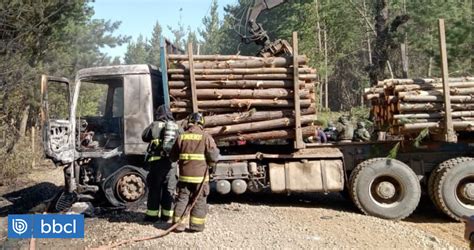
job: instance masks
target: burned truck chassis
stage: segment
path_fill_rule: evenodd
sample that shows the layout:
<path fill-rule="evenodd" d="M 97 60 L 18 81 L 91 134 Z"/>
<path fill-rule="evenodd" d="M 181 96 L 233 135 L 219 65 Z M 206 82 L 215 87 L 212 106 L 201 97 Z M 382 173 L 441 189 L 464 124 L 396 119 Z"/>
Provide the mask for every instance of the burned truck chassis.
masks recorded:
<path fill-rule="evenodd" d="M 211 182 L 216 192 L 222 195 L 230 193 L 241 194 L 247 192 L 258 192 L 267 191 L 289 193 L 309 190 L 295 190 L 289 183 L 288 172 L 289 166 L 293 169 L 299 164 L 308 171 L 315 168 L 308 163 L 314 162 L 327 162 L 321 166 L 321 186 L 311 191 L 328 193 L 341 191 L 349 193 L 357 187 L 351 187 L 351 174 L 358 165 L 365 164 L 373 159 L 386 159 L 384 154 L 391 148 L 399 142 L 388 142 L 354 143 L 310 145 L 308 149 L 303 150 L 301 155 L 283 150 L 278 154 L 267 153 L 274 150 L 270 147 L 266 151 L 255 154 L 241 154 L 243 150 L 222 149 L 226 153 L 239 152 L 239 154 L 229 154 L 222 156 L 222 160 L 211 169 Z M 98 205 L 110 205 L 118 207 L 123 207 L 141 203 L 146 196 L 147 190 L 145 183 L 147 173 L 142 156 L 117 156 L 108 159 L 100 158 L 89 158 L 76 161 L 73 167 L 65 167 L 66 189 L 75 194 L 78 200 L 89 200 Z M 397 156 L 406 165 L 417 175 L 425 194 L 429 191 L 428 182 L 430 175 L 435 172 L 436 167 L 443 162 L 461 157 L 474 157 L 471 149 L 473 145 L 467 142 L 454 144 L 431 142 L 416 150 L 410 145 L 402 146 Z M 342 177 L 344 186 L 331 189 L 324 171 L 328 170 L 329 163 L 338 161 L 344 162 Z M 280 189 L 271 186 L 271 168 L 275 169 L 275 164 L 281 165 L 285 172 L 284 182 Z M 474 205 L 473 201 L 471 196 L 468 204 Z M 275 178 L 272 183 L 275 187 Z"/>

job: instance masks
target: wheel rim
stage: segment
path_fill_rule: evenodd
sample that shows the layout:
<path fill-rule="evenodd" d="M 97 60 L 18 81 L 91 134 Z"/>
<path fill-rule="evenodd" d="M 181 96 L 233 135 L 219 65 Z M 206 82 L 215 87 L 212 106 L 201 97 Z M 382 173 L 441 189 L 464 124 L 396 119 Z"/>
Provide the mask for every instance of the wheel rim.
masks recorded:
<path fill-rule="evenodd" d="M 145 183 L 143 179 L 135 173 L 131 172 L 125 174 L 118 179 L 116 189 L 118 195 L 121 200 L 128 202 L 134 202 L 142 198 L 145 194 Z"/>
<path fill-rule="evenodd" d="M 457 186 L 456 187 L 456 194 L 455 196 L 459 203 L 464 207 L 468 209 L 474 209 L 474 175 L 470 175 L 460 180 Z"/>
<path fill-rule="evenodd" d="M 405 192 L 403 185 L 399 180 L 394 177 L 390 176 L 379 176 L 373 180 L 369 187 L 370 189 L 370 198 L 376 203 L 380 206 L 387 207 L 394 207 L 398 205 L 404 196 Z"/>

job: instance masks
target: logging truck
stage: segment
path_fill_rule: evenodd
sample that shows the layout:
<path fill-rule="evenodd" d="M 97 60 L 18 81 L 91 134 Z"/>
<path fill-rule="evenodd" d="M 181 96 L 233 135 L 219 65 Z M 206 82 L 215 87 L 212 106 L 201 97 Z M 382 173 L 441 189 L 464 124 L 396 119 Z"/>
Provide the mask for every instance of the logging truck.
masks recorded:
<path fill-rule="evenodd" d="M 97 203 L 106 202 L 113 206 L 125 206 L 142 202 L 147 193 L 144 157 L 147 146 L 141 139 L 141 133 L 153 120 L 153 112 L 159 105 L 169 105 L 178 121 L 193 111 L 204 112 L 206 119 L 206 131 L 214 136 L 220 148 L 221 158 L 209 173 L 215 192 L 220 194 L 270 191 L 276 193 L 345 193 L 364 214 L 397 221 L 407 217 L 415 210 L 423 194 L 429 194 L 435 206 L 455 220 L 474 214 L 474 141 L 470 132 L 458 132 L 456 144 L 428 139 L 415 146 L 412 141 L 404 139 L 375 141 L 364 143 L 306 143 L 304 139 L 315 132 L 311 122 L 315 119 L 314 98 L 314 79 L 312 70 L 305 65 L 305 57 L 298 55 L 297 39 L 294 34 L 292 57 L 265 58 L 213 55 L 193 55 L 192 50 L 186 55 L 173 54 L 163 42 L 160 68 L 149 65 L 124 65 L 90 68 L 79 70 L 73 83 L 65 78 L 43 75 L 41 80 L 43 133 L 44 149 L 47 156 L 64 168 L 65 189 L 54 201 L 54 210 L 66 210 L 74 201 L 91 200 Z M 394 148 L 398 149 L 396 155 L 388 156 Z"/>

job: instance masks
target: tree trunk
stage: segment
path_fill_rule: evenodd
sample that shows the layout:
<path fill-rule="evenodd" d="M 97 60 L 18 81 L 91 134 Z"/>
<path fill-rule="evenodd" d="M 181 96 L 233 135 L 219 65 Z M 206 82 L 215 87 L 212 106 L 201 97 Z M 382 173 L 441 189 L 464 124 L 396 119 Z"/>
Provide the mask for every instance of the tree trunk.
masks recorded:
<path fill-rule="evenodd" d="M 193 65 L 195 69 L 221 69 L 242 68 L 246 68 L 279 67 L 288 67 L 292 65 L 293 61 L 293 57 L 271 57 L 269 58 L 258 58 L 250 60 L 239 60 L 221 61 L 217 61 L 195 62 Z M 189 69 L 189 61 L 183 61 L 176 64 L 176 67 L 180 69 Z M 298 64 L 303 65 L 307 63 L 307 57 L 300 55 L 298 58 Z"/>
<path fill-rule="evenodd" d="M 265 130 L 288 127 L 295 124 L 293 118 L 281 118 L 279 119 L 269 120 L 263 121 L 246 123 L 231 125 L 219 126 L 210 128 L 206 128 L 205 131 L 211 135 L 218 135 L 216 134 L 222 135 L 229 134 L 244 133 Z M 301 123 L 302 125 L 310 123 L 314 121 L 316 115 L 307 115 L 301 117 Z"/>
<path fill-rule="evenodd" d="M 242 98 L 271 99 L 276 99 L 280 98 L 285 99 L 293 99 L 293 91 L 291 90 L 276 88 L 272 89 L 211 89 L 199 89 L 196 91 L 198 99 L 217 99 Z M 177 98 L 190 97 L 192 92 L 188 89 L 180 90 L 175 89 L 171 89 L 169 94 L 173 97 Z M 300 98 L 305 99 L 311 98 L 310 91 L 306 90 L 300 90 Z"/>
<path fill-rule="evenodd" d="M 29 105 L 27 106 L 26 106 L 22 113 L 22 116 L 19 128 L 19 135 L 18 139 L 19 139 L 25 136 L 26 132 L 27 125 L 29 113 L 30 107 Z"/>
<path fill-rule="evenodd" d="M 246 75 L 257 74 L 293 74 L 293 68 L 230 68 L 228 69 L 194 69 L 194 71 L 197 77 L 198 74 L 207 75 L 232 74 L 242 74 Z M 170 74 L 189 74 L 189 70 L 185 69 L 169 69 L 168 72 Z M 315 72 L 312 68 L 299 68 L 298 70 L 300 74 L 314 74 Z"/>
<path fill-rule="evenodd" d="M 293 107 L 294 105 L 293 101 L 287 100 L 270 100 L 248 99 L 232 99 L 228 100 L 222 100 L 202 101 L 198 101 L 198 107 L 203 108 L 227 108 L 229 107 L 235 108 L 266 107 Z M 180 107 L 184 108 L 192 106 L 190 101 L 175 101 L 171 103 L 171 107 Z M 302 108 L 308 108 L 311 104 L 311 100 L 301 100 L 300 104 Z"/>
<path fill-rule="evenodd" d="M 214 81 L 195 81 L 197 89 L 216 88 L 231 88 L 238 89 L 236 88 L 245 89 L 252 89 L 257 88 L 261 89 L 270 88 L 288 88 L 293 89 L 293 80 L 236 80 L 228 81 L 224 80 L 222 81 L 216 80 Z M 171 89 L 176 88 L 182 88 L 189 87 L 190 85 L 189 81 L 169 81 L 169 86 Z M 314 82 L 313 85 L 300 81 L 300 88 L 304 88 L 309 89 L 314 88 Z"/>
<path fill-rule="evenodd" d="M 238 124 L 248 122 L 254 122 L 258 121 L 271 120 L 286 117 L 294 117 L 294 110 L 282 110 L 280 111 L 263 111 L 259 112 L 253 111 L 249 111 L 240 113 L 236 113 L 219 115 L 206 116 L 205 119 L 206 123 L 206 127 L 211 127 L 225 125 Z M 301 115 L 315 114 L 315 108 L 310 108 L 301 110 Z"/>
<path fill-rule="evenodd" d="M 295 139 L 295 129 L 287 129 L 285 130 L 278 130 L 263 132 L 252 133 L 240 135 L 236 135 L 222 136 L 216 138 L 216 140 L 221 141 L 233 141 L 244 140 L 248 141 L 257 140 L 283 139 Z M 302 130 L 303 137 L 307 137 L 312 135 L 315 133 L 316 127 L 314 126 L 309 126 L 307 127 L 303 127 Z"/>
<path fill-rule="evenodd" d="M 219 61 L 240 60 L 256 60 L 263 59 L 260 57 L 249 56 L 231 55 L 196 55 L 192 58 L 196 61 Z M 168 57 L 169 60 L 176 60 L 185 61 L 189 59 L 189 56 L 185 54 L 184 55 L 174 54 L 169 54 Z"/>
<path fill-rule="evenodd" d="M 443 103 L 444 101 L 443 96 L 441 95 L 433 96 L 435 95 L 431 95 L 427 96 L 407 96 L 403 97 L 403 101 L 410 102 L 436 102 Z M 452 103 L 474 103 L 474 97 L 472 96 L 451 96 L 450 99 Z"/>
<path fill-rule="evenodd" d="M 256 74 L 248 75 L 242 74 L 240 75 L 196 75 L 195 78 L 197 80 L 289 80 L 293 79 L 293 74 Z M 183 74 L 171 74 L 170 77 L 173 80 L 185 80 L 189 79 L 189 75 Z M 300 80 L 316 80 L 316 74 L 302 74 L 298 76 Z"/>

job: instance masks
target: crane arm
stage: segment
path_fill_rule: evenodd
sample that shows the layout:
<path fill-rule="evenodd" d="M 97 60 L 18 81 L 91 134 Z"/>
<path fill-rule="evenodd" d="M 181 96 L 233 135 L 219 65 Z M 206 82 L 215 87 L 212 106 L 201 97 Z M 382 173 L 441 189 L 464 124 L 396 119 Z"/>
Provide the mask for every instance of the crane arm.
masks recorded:
<path fill-rule="evenodd" d="M 258 45 L 262 46 L 261 50 L 259 51 L 258 55 L 263 57 L 276 56 L 287 54 L 291 54 L 292 49 L 289 43 L 285 40 L 278 39 L 274 41 L 272 41 L 260 23 L 257 23 L 257 18 L 263 11 L 272 9 L 288 1 L 289 0 L 255 0 L 253 6 L 249 8 L 246 23 L 249 29 L 250 37 L 242 37 L 242 40 L 246 43 L 254 42 Z"/>

